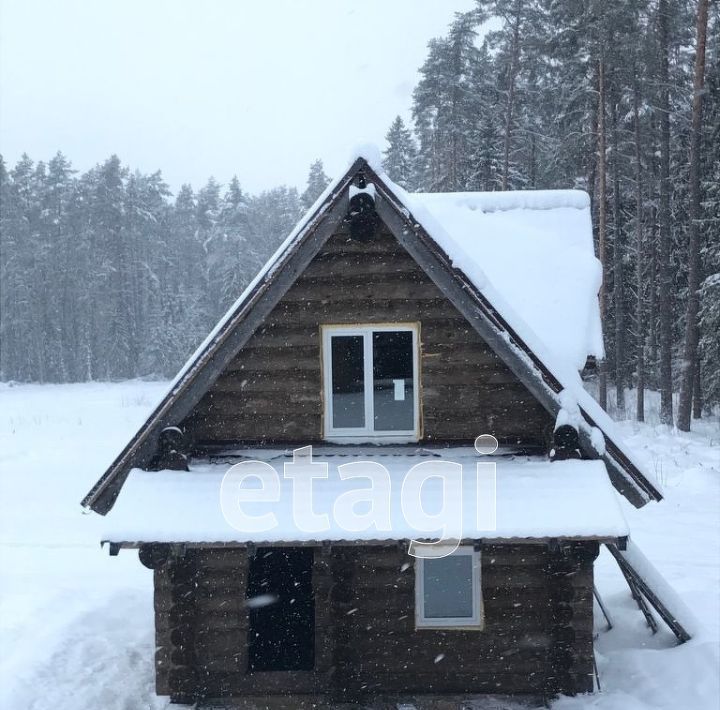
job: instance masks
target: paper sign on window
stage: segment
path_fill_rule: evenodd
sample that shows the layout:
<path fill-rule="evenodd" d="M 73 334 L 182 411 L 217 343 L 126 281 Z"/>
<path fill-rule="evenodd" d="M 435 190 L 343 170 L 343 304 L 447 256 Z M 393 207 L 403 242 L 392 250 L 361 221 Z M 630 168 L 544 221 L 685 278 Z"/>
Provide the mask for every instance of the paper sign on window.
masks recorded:
<path fill-rule="evenodd" d="M 405 401 L 405 379 L 393 379 L 394 387 L 394 401 Z"/>

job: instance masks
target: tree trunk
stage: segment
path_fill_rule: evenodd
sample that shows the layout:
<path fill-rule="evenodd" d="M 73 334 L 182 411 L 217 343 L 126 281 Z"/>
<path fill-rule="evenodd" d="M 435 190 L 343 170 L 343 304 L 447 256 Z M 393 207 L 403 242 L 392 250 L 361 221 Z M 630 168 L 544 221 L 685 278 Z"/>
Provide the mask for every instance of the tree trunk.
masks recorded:
<path fill-rule="evenodd" d="M 672 278 L 670 256 L 671 252 L 670 167 L 669 37 L 668 32 L 668 0 L 659 0 L 658 14 L 660 54 L 659 63 L 659 79 L 660 87 L 658 104 L 660 116 L 660 189 L 659 212 L 658 289 L 660 372 L 660 385 L 661 399 L 660 419 L 663 424 L 672 425 L 673 421 L 672 350 Z"/>
<path fill-rule="evenodd" d="M 699 229 L 701 192 L 700 179 L 700 151 L 702 124 L 702 111 L 705 65 L 705 54 L 708 12 L 708 0 L 699 0 L 698 7 L 696 39 L 696 52 L 694 73 L 689 175 L 690 189 L 688 264 L 688 292 L 686 316 L 684 351 L 677 424 L 680 430 L 689 432 L 696 371 L 698 367 L 698 349 L 699 333 L 698 324 L 700 273 L 700 238 Z"/>
<path fill-rule="evenodd" d="M 694 386 L 693 392 L 692 413 L 694 419 L 700 419 L 702 415 L 702 407 L 703 403 L 702 398 L 701 375 L 699 364 L 695 369 Z"/>
<path fill-rule="evenodd" d="M 615 370 L 616 404 L 620 417 L 624 418 L 625 400 L 625 350 L 624 346 L 625 336 L 624 293 L 623 252 L 620 210 L 620 178 L 617 103 L 617 96 L 612 101 L 612 138 L 613 148 L 612 152 L 613 206 L 613 290 L 615 329 Z"/>
<path fill-rule="evenodd" d="M 644 421 L 645 358 L 645 336 L 643 300 L 644 294 L 643 273 L 644 269 L 643 250 L 643 212 L 642 189 L 641 139 L 639 109 L 640 101 L 640 94 L 636 70 L 635 77 L 633 104 L 636 179 L 635 190 L 635 206 L 636 210 L 635 219 L 636 267 L 636 352 L 636 371 L 637 375 L 636 386 L 637 393 L 636 406 L 636 419 L 640 422 Z"/>
<path fill-rule="evenodd" d="M 508 190 L 509 174 L 509 165 L 510 137 L 512 126 L 515 96 L 515 87 L 518 70 L 520 47 L 520 31 L 523 0 L 516 0 L 513 29 L 513 34 L 507 103 L 506 108 L 505 134 L 504 139 L 503 164 L 502 189 L 504 191 Z"/>
<path fill-rule="evenodd" d="M 605 71 L 604 58 L 601 51 L 601 56 L 598 63 L 598 108 L 597 127 L 598 195 L 597 199 L 598 207 L 598 257 L 602 266 L 602 279 L 599 296 L 601 322 L 604 329 L 606 325 L 606 278 L 607 274 L 606 255 L 606 150 L 605 115 Z M 607 368 L 605 358 L 599 362 L 599 402 L 603 409 L 607 409 Z"/>
<path fill-rule="evenodd" d="M 649 331 L 648 336 L 648 353 L 653 377 L 649 387 L 657 388 L 658 337 L 657 296 L 657 286 L 658 282 L 657 271 L 657 209 L 652 205 L 649 218 L 650 228 L 649 243 L 650 273 L 649 277 L 648 318 Z"/>

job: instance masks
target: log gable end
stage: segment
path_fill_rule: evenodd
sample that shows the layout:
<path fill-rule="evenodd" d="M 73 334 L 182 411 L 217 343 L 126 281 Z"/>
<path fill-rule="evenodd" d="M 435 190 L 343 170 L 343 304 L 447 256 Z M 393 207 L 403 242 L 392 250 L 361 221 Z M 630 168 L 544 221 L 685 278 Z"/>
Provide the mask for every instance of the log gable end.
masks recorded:
<path fill-rule="evenodd" d="M 320 442 L 323 438 L 322 353 L 320 327 L 330 324 L 416 323 L 420 329 L 420 378 L 421 442 L 469 442 L 481 433 L 492 433 L 504 444 L 543 445 L 554 425 L 551 416 L 435 285 L 383 223 L 369 242 L 357 242 L 343 228 L 331 237 L 181 425 L 195 448 L 224 444 L 269 442 Z"/>

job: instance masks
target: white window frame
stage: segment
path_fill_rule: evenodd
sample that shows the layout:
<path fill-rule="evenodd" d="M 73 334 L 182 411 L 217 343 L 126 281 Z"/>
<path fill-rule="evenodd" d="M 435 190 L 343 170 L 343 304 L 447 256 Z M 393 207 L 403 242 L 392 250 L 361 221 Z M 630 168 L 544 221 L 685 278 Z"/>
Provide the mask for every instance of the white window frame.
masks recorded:
<path fill-rule="evenodd" d="M 323 325 L 321 329 L 322 333 L 324 420 L 324 439 L 338 443 L 407 443 L 419 441 L 420 435 L 420 425 L 419 346 L 419 324 L 409 323 L 385 323 L 379 324 L 345 325 Z M 373 429 L 374 415 L 373 378 L 373 332 L 412 332 L 413 363 L 414 425 L 413 430 L 399 431 L 377 431 Z M 336 428 L 332 426 L 333 416 L 331 339 L 334 336 L 363 336 L 363 343 L 365 428 Z"/>
<path fill-rule="evenodd" d="M 420 629 L 425 628 L 436 629 L 440 628 L 453 629 L 483 629 L 484 620 L 483 602 L 481 591 L 481 552 L 471 545 L 458 547 L 451 555 L 466 555 L 472 557 L 472 574 L 471 578 L 472 590 L 472 601 L 473 613 L 472 617 L 462 617 L 426 618 L 424 608 L 425 601 L 424 572 L 425 558 L 416 558 L 415 565 L 415 616 L 416 628 Z M 432 562 L 433 557 L 427 557 Z M 441 553 L 440 547 L 437 552 Z"/>

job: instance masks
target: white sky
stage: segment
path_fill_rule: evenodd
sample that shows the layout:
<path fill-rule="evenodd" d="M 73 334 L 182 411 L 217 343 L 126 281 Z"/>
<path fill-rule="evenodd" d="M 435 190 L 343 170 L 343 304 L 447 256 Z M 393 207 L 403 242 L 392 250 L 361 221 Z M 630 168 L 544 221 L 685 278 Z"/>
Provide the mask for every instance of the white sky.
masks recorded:
<path fill-rule="evenodd" d="M 197 189 L 212 175 L 225 184 L 235 172 L 246 190 L 255 192 L 283 183 L 303 187 L 311 160 L 321 157 L 330 176 L 342 171 L 354 145 L 370 141 L 381 144 L 391 120 L 399 113 L 407 118 L 418 69 L 425 57 L 428 39 L 444 34 L 455 12 L 472 8 L 473 0 L 177 0 L 0 0 L 0 151 L 11 166 L 24 150 L 35 160 L 48 160 L 59 148 L 83 171 L 116 152 L 124 163 L 148 173 L 160 169 L 173 190 L 188 181 Z"/>

